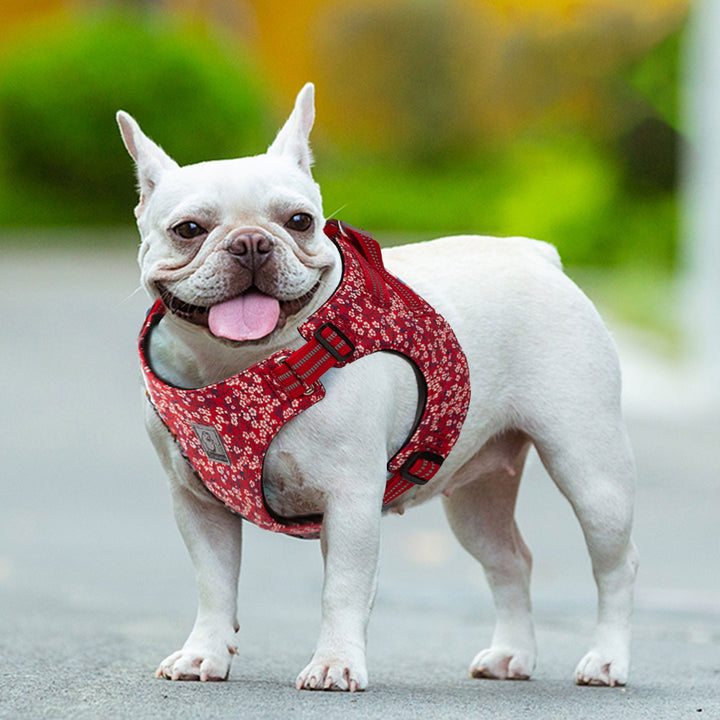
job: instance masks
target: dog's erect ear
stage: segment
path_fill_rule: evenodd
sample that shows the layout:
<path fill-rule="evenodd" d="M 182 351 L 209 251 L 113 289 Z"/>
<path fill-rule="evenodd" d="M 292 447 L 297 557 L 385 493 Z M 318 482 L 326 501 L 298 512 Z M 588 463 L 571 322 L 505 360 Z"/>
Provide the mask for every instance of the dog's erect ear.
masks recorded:
<path fill-rule="evenodd" d="M 125 146 L 136 164 L 137 170 L 140 194 L 140 203 L 136 209 L 136 215 L 139 215 L 145 200 L 150 195 L 164 173 L 170 170 L 178 168 L 177 163 L 173 160 L 157 145 L 144 134 L 135 120 L 127 113 L 119 111 L 116 117 Z"/>
<path fill-rule="evenodd" d="M 314 87 L 313 83 L 307 83 L 298 95 L 295 104 L 294 110 L 268 150 L 268 155 L 283 156 L 289 157 L 304 171 L 310 175 L 313 160 L 309 142 L 309 136 L 315 119 L 314 96 Z"/>

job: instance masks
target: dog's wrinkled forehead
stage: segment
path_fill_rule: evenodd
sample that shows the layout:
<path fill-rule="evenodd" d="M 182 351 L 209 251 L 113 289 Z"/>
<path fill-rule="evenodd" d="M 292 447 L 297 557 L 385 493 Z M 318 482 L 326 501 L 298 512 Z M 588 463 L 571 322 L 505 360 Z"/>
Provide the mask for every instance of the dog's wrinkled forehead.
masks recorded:
<path fill-rule="evenodd" d="M 298 212 L 309 213 L 318 219 L 322 212 L 322 202 L 319 189 L 311 177 L 285 158 L 264 155 L 239 159 L 208 162 L 178 168 L 164 174 L 154 190 L 152 201 L 145 207 L 140 219 L 152 223 L 169 223 L 189 218 L 205 220 L 214 224 L 255 224 L 266 222 L 272 223 Z"/>

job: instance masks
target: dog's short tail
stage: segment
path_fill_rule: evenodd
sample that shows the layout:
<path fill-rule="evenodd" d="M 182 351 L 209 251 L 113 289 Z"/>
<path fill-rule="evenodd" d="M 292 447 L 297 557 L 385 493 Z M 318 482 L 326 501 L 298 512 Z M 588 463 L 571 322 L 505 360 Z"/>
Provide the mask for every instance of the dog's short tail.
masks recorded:
<path fill-rule="evenodd" d="M 544 258 L 553 265 L 562 270 L 563 268 L 560 256 L 555 246 L 543 241 L 535 240 L 531 240 L 533 248 Z"/>

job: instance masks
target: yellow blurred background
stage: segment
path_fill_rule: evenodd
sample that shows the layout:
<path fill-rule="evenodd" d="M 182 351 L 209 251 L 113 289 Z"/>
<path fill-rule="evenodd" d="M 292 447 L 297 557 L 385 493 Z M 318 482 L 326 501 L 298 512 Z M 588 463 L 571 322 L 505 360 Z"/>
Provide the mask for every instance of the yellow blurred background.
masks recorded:
<path fill-rule="evenodd" d="M 456 96 L 471 99 L 474 105 L 447 109 L 476 124 L 477 131 L 488 131 L 483 105 L 493 107 L 493 132 L 513 132 L 532 115 L 570 113 L 590 121 L 612 121 L 596 116 L 597 106 L 591 93 L 579 86 L 557 90 L 552 102 L 529 90 L 572 78 L 587 78 L 609 73 L 636 59 L 683 22 L 690 0 L 453 0 L 439 4 L 420 0 L 286 0 L 281 4 L 268 0 L 165 0 L 145 3 L 171 15 L 181 15 L 198 23 L 213 25 L 257 54 L 278 95 L 288 104 L 303 84 L 311 79 L 326 91 L 318 93 L 318 115 L 326 126 L 341 134 L 351 118 L 355 134 L 359 128 L 376 142 L 391 141 L 403 95 L 392 73 L 399 56 L 414 42 L 423 42 L 412 31 L 423 28 L 423 14 L 428 22 L 446 21 L 452 38 L 452 57 L 433 58 L 428 67 L 437 69 L 442 63 L 455 63 Z M 78 0 L 4 0 L 0 28 L 0 42 L 13 37 L 31 23 L 96 7 L 104 3 Z M 509 87 L 501 79 L 516 71 L 524 75 L 521 87 Z M 432 37 L 425 48 L 428 55 L 445 46 L 433 47 Z M 392 102 L 393 91 L 399 103 Z"/>

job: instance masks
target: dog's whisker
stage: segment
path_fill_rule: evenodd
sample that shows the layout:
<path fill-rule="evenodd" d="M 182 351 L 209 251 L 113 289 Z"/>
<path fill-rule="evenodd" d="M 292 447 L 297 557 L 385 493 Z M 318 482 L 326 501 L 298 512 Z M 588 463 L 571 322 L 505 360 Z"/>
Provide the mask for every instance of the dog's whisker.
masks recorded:
<path fill-rule="evenodd" d="M 344 204 L 337 209 L 333 212 L 329 214 L 328 219 L 337 219 L 337 217 L 336 216 L 340 214 L 347 206 L 347 204 Z"/>
<path fill-rule="evenodd" d="M 119 302 L 119 306 L 124 304 L 133 298 L 137 293 L 142 291 L 144 289 L 143 288 L 140 284 L 136 289 Z"/>

